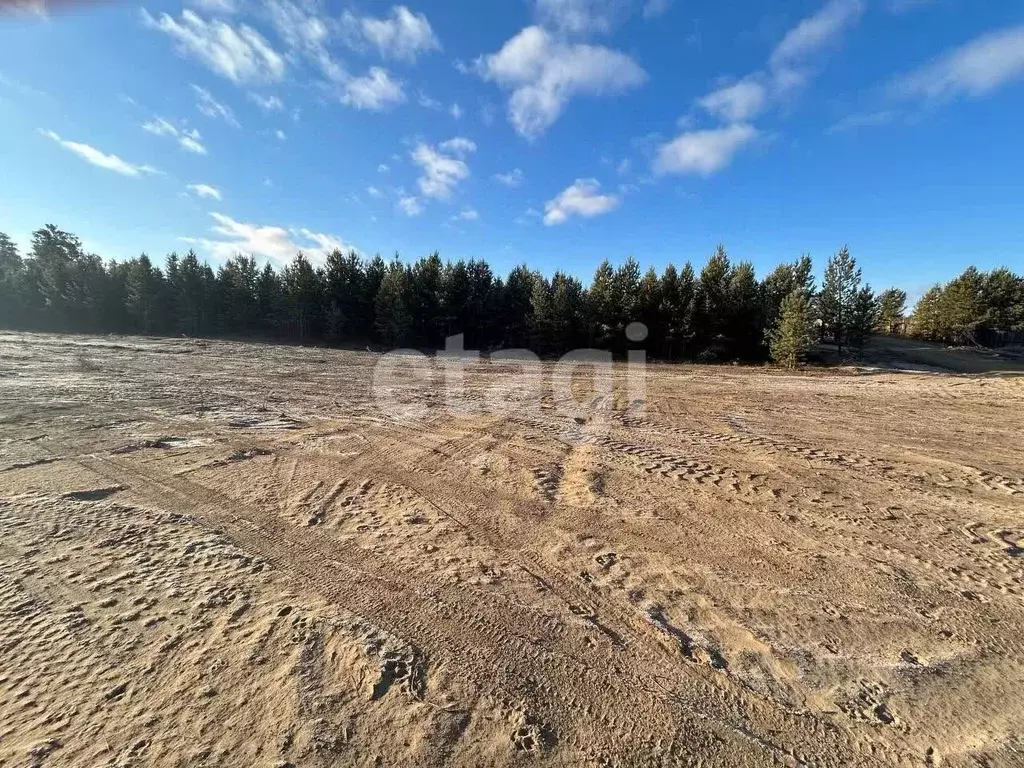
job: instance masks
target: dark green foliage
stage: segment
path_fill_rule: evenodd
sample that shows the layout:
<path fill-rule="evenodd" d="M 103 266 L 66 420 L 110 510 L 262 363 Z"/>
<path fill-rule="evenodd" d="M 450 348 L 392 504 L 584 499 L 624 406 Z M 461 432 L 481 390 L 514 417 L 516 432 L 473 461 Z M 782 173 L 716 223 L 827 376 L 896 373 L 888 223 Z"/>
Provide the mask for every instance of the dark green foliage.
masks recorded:
<path fill-rule="evenodd" d="M 910 320 L 911 332 L 918 338 L 957 344 L 982 342 L 989 332 L 1024 330 L 1024 278 L 1005 268 L 999 268 L 984 274 L 973 266 L 946 284 L 933 286 L 918 302 Z"/>
<path fill-rule="evenodd" d="M 876 327 L 878 320 L 878 301 L 870 285 L 865 285 L 857 291 L 854 297 L 849 314 L 847 329 L 847 337 L 851 347 L 862 353 L 867 340 Z"/>
<path fill-rule="evenodd" d="M 823 334 L 835 342 L 841 358 L 844 344 L 848 342 L 850 319 L 861 284 L 861 271 L 850 254 L 848 248 L 844 247 L 837 254 L 830 258 L 826 268 L 821 291 L 818 298 L 818 311 Z"/>
<path fill-rule="evenodd" d="M 779 364 L 793 369 L 805 359 L 812 344 L 812 322 L 810 310 L 810 303 L 805 292 L 797 287 L 781 301 L 777 324 L 769 335 L 770 354 L 773 360 Z"/>
<path fill-rule="evenodd" d="M 778 338 L 797 350 L 797 357 L 786 351 L 787 365 L 800 358 L 804 348 L 802 330 L 823 320 L 825 333 L 845 345 L 859 348 L 872 330 L 899 326 L 907 296 L 893 288 L 878 297 L 860 285 L 860 272 L 846 248 L 830 261 L 821 293 L 817 295 L 809 256 L 778 267 L 759 282 L 749 261 L 734 264 L 720 245 L 697 276 L 690 264 L 643 271 L 632 256 L 618 265 L 603 261 L 589 286 L 559 270 L 549 279 L 521 264 L 502 279 L 482 260 L 443 261 L 437 252 L 410 263 L 335 251 L 319 267 L 301 253 L 281 269 L 239 254 L 215 271 L 193 252 L 169 255 L 161 267 L 144 254 L 124 262 L 107 262 L 85 252 L 79 239 L 49 224 L 34 233 L 30 250 L 23 256 L 9 237 L 0 233 L 0 327 L 42 330 L 201 336 L 252 336 L 314 343 L 365 344 L 440 349 L 449 335 L 464 334 L 465 349 L 527 348 L 550 356 L 588 345 L 621 354 L 633 346 L 624 333 L 629 323 L 642 322 L 649 331 L 643 346 L 651 356 L 665 359 L 764 360 Z M 1024 279 L 1005 269 L 983 273 L 971 268 L 945 286 L 937 286 L 919 302 L 913 318 L 914 332 L 926 338 L 951 340 L 986 329 L 1024 329 Z M 782 328 L 786 306 L 790 306 L 790 327 Z M 802 301 L 799 313 L 793 306 L 795 292 Z"/>
<path fill-rule="evenodd" d="M 906 310 L 907 295 L 905 291 L 895 288 L 891 288 L 882 292 L 878 298 L 878 321 L 875 329 L 882 333 L 900 333 Z"/>

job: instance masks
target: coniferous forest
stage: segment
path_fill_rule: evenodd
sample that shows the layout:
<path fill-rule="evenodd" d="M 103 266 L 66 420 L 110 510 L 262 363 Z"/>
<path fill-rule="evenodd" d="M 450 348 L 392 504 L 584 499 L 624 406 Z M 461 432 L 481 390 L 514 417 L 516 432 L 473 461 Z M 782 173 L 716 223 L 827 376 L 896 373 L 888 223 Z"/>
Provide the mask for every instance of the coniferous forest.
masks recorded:
<path fill-rule="evenodd" d="M 750 262 L 733 262 L 721 245 L 698 270 L 690 264 L 643 271 L 632 256 L 617 266 L 602 261 L 589 285 L 561 271 L 547 277 L 523 264 L 501 277 L 483 260 L 444 262 L 436 252 L 411 263 L 335 251 L 318 267 L 300 252 L 281 270 L 240 254 L 215 270 L 191 252 L 170 255 L 159 265 L 144 255 L 119 263 L 86 253 L 77 237 L 48 224 L 33 234 L 30 251 L 22 255 L 9 237 L 0 232 L 0 326 L 13 329 L 72 332 L 248 337 L 328 344 L 374 344 L 386 347 L 441 348 L 449 335 L 465 334 L 465 349 L 527 348 L 546 356 L 586 346 L 622 352 L 629 346 L 624 327 L 637 320 L 649 328 L 643 345 L 650 356 L 663 359 L 710 361 L 774 359 L 789 366 L 801 362 L 814 340 L 827 339 L 840 344 L 840 355 L 856 355 L 872 332 L 906 332 L 932 340 L 953 342 L 981 330 L 1024 330 L 1024 278 L 1004 268 L 984 273 L 972 267 L 946 285 L 937 285 L 921 299 L 914 315 L 905 319 L 907 294 L 896 288 L 877 293 L 863 281 L 855 260 L 845 247 L 828 260 L 820 286 L 815 281 L 811 259 L 805 256 L 779 266 L 759 280 Z"/>

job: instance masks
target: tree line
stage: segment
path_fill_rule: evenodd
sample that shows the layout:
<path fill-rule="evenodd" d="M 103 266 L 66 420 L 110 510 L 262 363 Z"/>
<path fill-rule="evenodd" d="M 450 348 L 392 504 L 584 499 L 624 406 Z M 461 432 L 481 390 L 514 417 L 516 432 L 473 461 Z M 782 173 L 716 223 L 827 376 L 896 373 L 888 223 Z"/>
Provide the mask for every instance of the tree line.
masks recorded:
<path fill-rule="evenodd" d="M 653 357 L 707 361 L 776 359 L 792 366 L 803 360 L 814 340 L 831 339 L 848 352 L 861 349 L 870 332 L 898 327 L 904 320 L 906 293 L 892 288 L 877 295 L 863 279 L 846 247 L 829 260 L 820 289 L 815 283 L 811 259 L 805 256 L 779 266 L 759 281 L 750 262 L 734 263 L 720 245 L 698 272 L 690 264 L 643 271 L 632 256 L 616 267 L 604 260 L 589 285 L 560 270 L 548 277 L 522 264 L 499 277 L 484 260 L 443 261 L 436 252 L 411 263 L 334 251 L 317 267 L 301 251 L 284 268 L 259 267 L 252 256 L 238 255 L 214 270 L 193 252 L 169 255 L 159 267 L 146 254 L 120 263 L 84 252 L 80 239 L 49 224 L 33 233 L 30 252 L 22 256 L 10 238 L 0 232 L 0 326 L 30 330 L 201 336 L 247 336 L 313 343 L 371 343 L 391 347 L 441 348 L 448 336 L 463 333 L 466 349 L 528 348 L 540 354 L 557 354 L 585 346 L 623 352 L 631 345 L 624 330 L 630 322 L 644 322 L 649 332 L 643 345 Z"/>
<path fill-rule="evenodd" d="M 933 286 L 918 300 L 910 325 L 910 333 L 922 339 L 956 344 L 971 343 L 988 343 L 996 338 L 999 332 L 1024 331 L 1024 278 L 1002 267 L 984 273 L 972 266 L 951 281 Z"/>

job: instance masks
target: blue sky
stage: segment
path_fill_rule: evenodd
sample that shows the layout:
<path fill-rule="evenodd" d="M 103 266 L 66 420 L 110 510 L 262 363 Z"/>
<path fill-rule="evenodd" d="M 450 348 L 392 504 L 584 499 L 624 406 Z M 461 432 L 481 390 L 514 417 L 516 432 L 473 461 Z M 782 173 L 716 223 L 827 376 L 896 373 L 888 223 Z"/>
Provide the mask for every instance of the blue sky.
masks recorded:
<path fill-rule="evenodd" d="M 193 248 L 215 265 L 238 250 L 282 264 L 299 246 L 316 258 L 336 245 L 412 259 L 436 249 L 446 258 L 483 257 L 501 272 L 522 260 L 549 273 L 558 267 L 587 278 L 601 260 L 636 256 L 643 266 L 691 260 L 699 267 L 720 241 L 735 259 L 751 259 L 760 272 L 810 251 L 820 272 L 828 255 L 847 243 L 875 286 L 898 284 L 914 293 L 968 265 L 1024 267 L 1024 7 L 1017 1 L 927 0 L 736 0 L 414 0 L 407 5 L 257 0 L 177 0 L 47 5 L 32 1 L 0 18 L 0 153 L 6 190 L 0 200 L 0 228 L 25 245 L 32 230 L 48 221 L 74 232 L 102 256 L 119 259 Z"/>

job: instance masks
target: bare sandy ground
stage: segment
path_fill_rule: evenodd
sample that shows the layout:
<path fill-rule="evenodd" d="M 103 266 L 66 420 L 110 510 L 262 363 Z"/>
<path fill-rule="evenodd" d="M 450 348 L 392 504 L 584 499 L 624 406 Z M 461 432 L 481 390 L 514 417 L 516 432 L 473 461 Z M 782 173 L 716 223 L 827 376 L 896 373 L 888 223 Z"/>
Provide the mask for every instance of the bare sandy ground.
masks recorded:
<path fill-rule="evenodd" d="M 375 406 L 371 386 L 374 354 L 219 342 L 0 334 L 0 765 L 102 766 L 885 765 L 999 766 L 1024 764 L 1024 457 L 1024 379 L 1001 376 L 795 374 L 736 368 L 650 366 L 642 412 L 618 386 L 612 398 L 579 396 L 587 407 L 566 415 L 546 393 L 538 406 L 504 413 L 428 411 L 420 421 L 389 418 Z M 466 374 L 470 402 L 515 401 L 525 388 L 500 365 L 481 364 Z M 401 394 L 406 403 L 440 405 L 444 393 L 410 387 Z M 546 383 L 553 376 L 549 365 L 528 375 Z"/>

